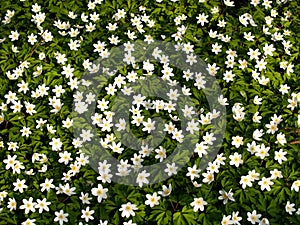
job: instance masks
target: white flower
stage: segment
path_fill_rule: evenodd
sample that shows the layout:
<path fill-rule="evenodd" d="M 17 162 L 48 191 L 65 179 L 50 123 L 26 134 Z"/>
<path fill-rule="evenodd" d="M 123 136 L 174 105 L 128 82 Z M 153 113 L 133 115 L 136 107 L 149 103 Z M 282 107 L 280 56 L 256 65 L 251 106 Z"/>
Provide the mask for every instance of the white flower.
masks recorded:
<path fill-rule="evenodd" d="M 150 173 L 147 173 L 145 169 L 144 171 L 140 172 L 137 177 L 136 181 L 141 188 L 143 185 L 144 184 L 148 184 L 149 182 L 150 181 L 146 178 L 150 176 Z"/>
<path fill-rule="evenodd" d="M 225 97 L 222 95 L 218 97 L 218 101 L 221 105 L 225 106 L 230 104 L 228 103 L 227 102 L 227 98 L 223 98 Z"/>
<path fill-rule="evenodd" d="M 223 153 L 219 154 L 216 156 L 215 162 L 219 165 L 225 165 L 225 162 L 224 162 L 226 159 L 227 158 L 223 156 Z"/>
<path fill-rule="evenodd" d="M 113 126 L 112 120 L 111 118 L 107 119 L 108 118 L 104 118 L 99 124 L 99 126 L 103 132 L 106 131 L 111 131 L 111 129 Z"/>
<path fill-rule="evenodd" d="M 256 129 L 253 133 L 252 137 L 253 137 L 254 140 L 260 141 L 263 139 L 261 138 L 264 134 L 263 129 Z"/>
<path fill-rule="evenodd" d="M 39 213 L 42 213 L 45 209 L 45 211 L 49 211 L 49 209 L 48 205 L 52 204 L 51 203 L 46 201 L 48 199 L 44 198 L 42 200 L 38 199 L 37 200 L 37 204 L 36 202 L 35 208 L 39 209 Z"/>
<path fill-rule="evenodd" d="M 146 157 L 150 155 L 153 149 L 148 147 L 148 145 L 143 145 L 142 144 L 141 149 L 139 152 L 140 155 L 142 155 L 142 157 Z"/>
<path fill-rule="evenodd" d="M 72 50 L 77 51 L 78 49 L 79 46 L 80 48 L 80 44 L 78 40 L 75 40 L 75 41 L 71 39 L 69 43 L 68 43 L 70 50 Z"/>
<path fill-rule="evenodd" d="M 190 204 L 193 208 L 194 212 L 197 212 L 200 208 L 200 211 L 204 211 L 204 206 L 207 205 L 207 202 L 203 200 L 202 196 L 201 198 L 194 198 L 194 201 Z"/>
<path fill-rule="evenodd" d="M 213 163 L 209 162 L 207 167 L 207 171 L 210 171 L 212 173 L 219 173 L 220 164 L 218 162 L 214 161 Z"/>
<path fill-rule="evenodd" d="M 81 131 L 80 137 L 82 138 L 83 142 L 90 141 L 92 140 L 90 139 L 94 136 L 91 132 L 91 130 L 87 130 L 83 129 Z"/>
<path fill-rule="evenodd" d="M 108 221 L 106 220 L 102 221 L 104 220 L 100 220 L 98 225 L 107 225 L 108 223 Z"/>
<path fill-rule="evenodd" d="M 122 147 L 121 146 L 122 143 L 121 142 L 117 143 L 113 141 L 111 145 L 108 145 L 108 146 L 112 151 L 117 153 L 120 154 L 123 152 L 124 148 Z"/>
<path fill-rule="evenodd" d="M 263 177 L 261 181 L 258 182 L 258 183 L 261 187 L 261 189 L 262 191 L 266 189 L 268 191 L 272 190 L 271 189 L 271 187 L 269 187 L 275 183 L 271 181 L 271 178 L 267 178 Z"/>
<path fill-rule="evenodd" d="M 250 48 L 248 53 L 246 53 L 250 56 L 250 60 L 254 60 L 252 59 L 258 60 L 260 55 L 262 54 L 259 52 L 259 49 L 254 50 Z"/>
<path fill-rule="evenodd" d="M 127 221 L 129 222 L 124 222 L 123 225 L 137 225 L 137 224 L 132 222 L 132 220 Z"/>
<path fill-rule="evenodd" d="M 279 124 L 282 122 L 282 116 L 281 115 L 279 116 L 278 117 L 275 113 L 271 118 L 274 123 L 278 125 Z"/>
<path fill-rule="evenodd" d="M 234 4 L 234 1 L 226 0 L 224 0 L 224 4 L 227 6 L 232 7 L 236 6 Z"/>
<path fill-rule="evenodd" d="M 257 151 L 256 150 L 255 156 L 257 156 L 261 158 L 262 159 L 263 159 L 268 156 L 269 156 L 269 153 L 268 153 L 270 149 L 270 147 L 267 147 L 263 144 L 262 143 Z"/>
<path fill-rule="evenodd" d="M 248 41 L 254 41 L 254 37 L 256 37 L 252 35 L 250 31 L 249 33 L 244 32 L 244 38 Z"/>
<path fill-rule="evenodd" d="M 207 155 L 208 154 L 206 150 L 208 149 L 208 146 L 203 143 L 205 142 L 199 142 L 201 143 L 196 143 L 196 145 L 194 151 L 194 152 L 198 154 L 200 158 L 204 155 Z"/>
<path fill-rule="evenodd" d="M 155 149 L 155 151 L 157 154 L 156 153 L 155 158 L 159 159 L 161 163 L 164 159 L 165 159 L 167 155 L 166 154 L 166 149 L 165 149 L 161 146 L 160 145 L 158 149 Z"/>
<path fill-rule="evenodd" d="M 108 165 L 107 160 L 102 161 L 104 162 L 98 162 L 98 172 L 101 173 L 107 173 L 111 171 L 110 166 L 111 168 L 111 164 L 109 164 Z"/>
<path fill-rule="evenodd" d="M 187 126 L 186 131 L 188 131 L 192 134 L 194 134 L 194 132 L 199 130 L 199 126 L 198 128 L 199 123 L 193 119 L 192 120 L 188 122 Z"/>
<path fill-rule="evenodd" d="M 213 136 L 215 135 L 214 133 L 210 133 L 206 132 L 204 136 L 203 135 L 204 144 L 213 145 L 213 143 L 216 139 L 217 138 Z"/>
<path fill-rule="evenodd" d="M 63 193 L 69 196 L 76 194 L 75 193 L 76 187 L 74 187 L 70 188 L 70 184 L 68 183 L 66 184 L 62 187 L 62 189 Z"/>
<path fill-rule="evenodd" d="M 61 150 L 62 145 L 62 141 L 61 143 L 60 138 L 52 138 L 51 142 L 49 143 L 52 147 L 52 151 L 57 151 Z"/>
<path fill-rule="evenodd" d="M 196 18 L 197 18 L 197 24 L 199 24 L 200 22 L 201 26 L 204 26 L 205 23 L 209 23 L 209 21 L 207 19 L 208 17 L 209 16 L 204 13 L 201 13 L 203 14 L 199 14 Z"/>
<path fill-rule="evenodd" d="M 150 63 L 148 59 L 147 61 L 144 61 L 143 64 L 143 69 L 149 72 L 154 70 L 154 64 Z"/>
<path fill-rule="evenodd" d="M 252 118 L 253 122 L 258 123 L 260 123 L 260 121 L 262 118 L 263 117 L 259 116 L 259 112 L 256 112 L 253 116 Z"/>
<path fill-rule="evenodd" d="M 141 123 L 143 123 L 144 116 L 143 116 L 139 113 L 137 114 L 132 116 L 132 120 L 131 123 L 137 125 L 135 126 L 140 126 Z"/>
<path fill-rule="evenodd" d="M 169 196 L 171 194 L 172 190 L 172 186 L 170 183 L 168 187 L 165 185 L 162 186 L 162 191 L 159 191 L 158 194 L 162 195 L 164 197 Z"/>
<path fill-rule="evenodd" d="M 35 207 L 36 203 L 34 201 L 33 203 L 33 198 L 31 197 L 27 200 L 28 199 L 24 199 L 22 200 L 23 204 L 23 205 L 20 206 L 20 209 L 24 209 L 25 210 L 25 214 L 28 214 L 31 210 L 31 212 L 35 212 Z"/>
<path fill-rule="evenodd" d="M 236 151 L 234 154 L 229 156 L 230 160 L 229 164 L 232 165 L 236 165 L 234 166 L 239 167 L 240 164 L 243 164 L 242 155 L 237 153 Z"/>
<path fill-rule="evenodd" d="M 297 192 L 299 192 L 300 182 L 300 180 L 295 180 L 297 181 L 294 181 L 291 187 L 292 192 L 294 190 Z"/>
<path fill-rule="evenodd" d="M 215 14 L 219 12 L 219 8 L 216 6 L 212 8 L 211 11 L 212 14 Z"/>
<path fill-rule="evenodd" d="M 41 192 L 44 192 L 46 189 L 47 193 L 51 188 L 55 188 L 55 186 L 51 183 L 53 183 L 53 179 L 50 179 L 50 180 L 47 178 L 46 178 L 44 183 L 42 183 L 40 184 L 41 190 Z"/>
<path fill-rule="evenodd" d="M 21 225 L 35 225 L 35 223 L 36 219 L 28 219 L 30 218 L 26 219 L 23 223 L 22 221 Z"/>
<path fill-rule="evenodd" d="M 267 42 L 263 48 L 264 54 L 266 57 L 268 55 L 273 56 L 273 52 L 277 49 L 275 49 L 273 44 L 268 45 Z"/>
<path fill-rule="evenodd" d="M 259 220 L 261 216 L 261 214 L 257 214 L 256 210 L 255 209 L 252 213 L 248 212 L 247 211 L 247 216 L 248 216 L 247 220 L 253 224 L 258 223 L 261 221 Z"/>
<path fill-rule="evenodd" d="M 169 164 L 168 162 L 166 166 L 168 167 L 163 171 L 169 174 L 168 175 L 168 176 L 172 176 L 173 174 L 177 174 L 177 171 L 178 167 L 174 164 L 176 163 Z"/>
<path fill-rule="evenodd" d="M 232 215 L 232 220 L 234 224 L 239 225 L 240 225 L 239 221 L 243 220 L 241 219 L 243 218 L 238 216 L 239 212 L 237 211 L 238 212 L 233 212 Z"/>
<path fill-rule="evenodd" d="M 89 222 L 89 220 L 93 220 L 95 218 L 91 215 L 93 215 L 95 211 L 94 210 L 90 210 L 89 207 L 89 205 L 85 210 L 81 210 L 82 216 L 81 214 L 81 218 L 85 219 L 85 222 Z"/>
<path fill-rule="evenodd" d="M 197 166 L 195 165 L 192 167 L 188 167 L 188 174 L 187 172 L 186 176 L 189 176 L 191 180 L 194 180 L 194 178 L 199 178 L 200 169 L 197 169 Z"/>
<path fill-rule="evenodd" d="M 232 140 L 231 144 L 235 146 L 237 148 L 239 148 L 242 144 L 243 146 L 243 137 L 238 136 L 234 136 L 233 138 L 232 136 Z"/>
<path fill-rule="evenodd" d="M 37 41 L 37 36 L 32 33 L 28 36 L 28 43 L 31 43 L 29 44 L 34 45 Z"/>
<path fill-rule="evenodd" d="M 25 191 L 22 189 L 26 189 L 28 187 L 25 183 L 26 181 L 25 179 L 21 180 L 17 178 L 17 181 L 12 184 L 16 187 L 12 190 L 16 191 L 20 191 L 18 192 L 22 193 Z"/>
<path fill-rule="evenodd" d="M 284 156 L 288 153 L 282 150 L 281 148 L 279 151 L 275 151 L 275 155 L 274 159 L 280 163 L 278 164 L 282 164 L 282 162 L 287 160 L 288 159 Z"/>
<path fill-rule="evenodd" d="M 223 73 L 223 78 L 227 83 L 231 81 L 233 81 L 233 79 L 235 76 L 235 74 L 231 71 L 233 70 L 226 70 L 224 74 Z"/>
<path fill-rule="evenodd" d="M 252 140 L 251 144 L 249 143 L 247 143 L 247 149 L 251 154 L 255 154 L 255 153 L 259 148 L 259 147 L 254 140 L 253 142 Z"/>
<path fill-rule="evenodd" d="M 287 94 L 288 94 L 290 87 L 286 84 L 281 84 L 279 91 L 280 91 L 282 95 Z"/>
<path fill-rule="evenodd" d="M 121 118 L 119 119 L 119 123 L 116 123 L 115 126 L 117 127 L 117 131 L 125 130 L 126 128 L 126 123 L 125 119 Z"/>
<path fill-rule="evenodd" d="M 292 112 L 295 108 L 296 106 L 297 108 L 298 103 L 297 99 L 293 97 L 292 99 L 288 99 L 289 104 L 288 104 L 287 108 L 291 108 Z"/>
<path fill-rule="evenodd" d="M 155 130 L 155 121 L 152 122 L 151 118 L 148 118 L 147 122 L 144 122 L 142 123 L 144 127 L 142 130 L 143 131 L 148 131 L 146 132 L 151 133 L 152 130 Z"/>
<path fill-rule="evenodd" d="M 104 187 L 100 184 L 99 183 L 97 188 L 92 188 L 91 193 L 92 191 L 92 195 L 97 197 L 98 204 L 99 203 L 103 202 L 102 201 L 102 199 L 106 199 L 107 198 L 107 194 L 105 194 L 109 191 L 108 190 L 107 188 L 102 188 Z"/>
<path fill-rule="evenodd" d="M 129 202 L 125 204 L 122 204 L 120 209 L 118 210 L 122 212 L 121 215 L 123 217 L 129 218 L 131 216 L 135 216 L 135 214 L 134 210 L 138 210 L 137 206 L 136 205 L 131 203 L 132 202 Z"/>
<path fill-rule="evenodd" d="M 60 152 L 59 154 L 60 158 L 58 161 L 60 163 L 64 163 L 66 165 L 68 164 L 70 160 L 74 160 L 71 158 L 71 153 L 70 153 L 66 151 L 62 152 L 64 153 Z"/>
<path fill-rule="evenodd" d="M 281 131 L 278 135 L 277 133 L 276 139 L 278 140 L 274 143 L 280 143 L 278 144 L 285 145 L 287 142 L 285 137 L 285 133 L 284 135 Z"/>
<path fill-rule="evenodd" d="M 267 218 L 263 218 L 259 223 L 259 225 L 269 225 L 270 224 L 268 219 Z"/>
<path fill-rule="evenodd" d="M 182 134 L 182 130 L 178 130 L 176 127 L 172 132 L 172 139 L 173 139 L 179 142 L 180 143 L 184 142 L 183 141 L 184 135 Z"/>
<path fill-rule="evenodd" d="M 90 204 L 90 200 L 93 198 L 89 197 L 89 195 L 90 194 L 81 192 L 81 196 L 79 198 L 82 202 L 84 204 Z"/>
<path fill-rule="evenodd" d="M 255 69 L 256 67 L 259 71 L 263 71 L 261 70 L 266 69 L 267 62 L 265 61 L 263 60 L 265 59 L 260 59 L 262 60 L 257 60 L 256 62 Z"/>
<path fill-rule="evenodd" d="M 245 176 L 242 176 L 240 181 L 240 185 L 241 184 L 243 189 L 247 188 L 245 187 L 247 186 L 252 187 L 252 184 L 251 179 L 249 175 Z"/>
<path fill-rule="evenodd" d="M 15 210 L 16 210 L 17 206 L 17 203 L 15 199 L 13 198 L 9 198 L 8 200 L 7 207 L 10 211 Z"/>
<path fill-rule="evenodd" d="M 69 214 L 68 213 L 64 213 L 64 211 L 62 210 L 58 211 L 60 212 L 55 212 L 55 216 L 57 217 L 54 218 L 54 222 L 59 222 L 60 225 L 61 225 L 65 222 L 68 222 L 67 216 L 68 218 Z"/>
<path fill-rule="evenodd" d="M 290 203 L 290 202 L 289 200 L 286 204 L 285 208 L 286 212 L 290 214 L 291 216 L 295 210 L 296 211 L 295 207 L 294 209 L 295 204 L 294 203 Z"/>
<path fill-rule="evenodd" d="M 184 109 L 182 109 L 183 114 L 184 112 L 184 117 L 192 118 L 192 115 L 196 113 L 194 110 L 193 106 L 189 107 L 190 106 L 186 105 L 185 104 Z"/>
<path fill-rule="evenodd" d="M 216 55 L 221 52 L 222 52 L 221 48 L 222 50 L 222 45 L 220 45 L 217 43 L 216 43 L 212 45 L 212 52 L 216 54 Z"/>
<path fill-rule="evenodd" d="M 221 196 L 218 197 L 219 200 L 223 200 L 223 204 L 225 204 L 229 201 L 227 200 L 234 201 L 236 200 L 233 198 L 233 193 L 230 191 L 233 189 L 230 189 L 229 192 L 223 191 L 225 190 L 220 190 L 219 193 Z"/>
<path fill-rule="evenodd" d="M 155 206 L 155 205 L 159 205 L 159 201 L 161 197 L 156 194 L 158 193 L 154 192 L 153 195 L 147 194 L 146 195 L 147 201 L 146 199 L 145 204 L 150 206 L 151 208 Z"/>
<path fill-rule="evenodd" d="M 271 175 L 271 179 L 283 178 L 282 172 L 277 169 L 272 170 L 270 171 Z"/>
<path fill-rule="evenodd" d="M 209 184 L 214 181 L 214 174 L 212 172 L 208 171 L 207 173 L 203 173 L 202 176 L 205 178 L 201 181 L 208 184 Z"/>
<path fill-rule="evenodd" d="M 67 118 L 67 119 L 62 121 L 63 125 L 63 127 L 68 129 L 69 128 L 73 125 L 73 120 L 69 118 Z"/>
<path fill-rule="evenodd" d="M 221 225 L 227 225 L 234 224 L 234 223 L 231 219 L 231 215 L 225 216 L 227 215 L 223 215 L 222 222 L 221 220 Z"/>
<path fill-rule="evenodd" d="M 254 180 L 259 180 L 259 173 L 258 173 L 254 170 L 252 170 L 248 172 L 248 177 L 249 177 L 251 182 L 256 181 Z"/>
<path fill-rule="evenodd" d="M 12 40 L 10 41 L 15 41 L 19 39 L 19 35 L 21 35 L 17 32 L 19 31 L 11 31 L 11 35 L 10 33 L 9 38 Z"/>
<path fill-rule="evenodd" d="M 260 97 L 256 95 L 254 98 L 253 103 L 257 105 L 261 105 L 262 103 L 261 104 L 262 98 L 258 98 Z"/>

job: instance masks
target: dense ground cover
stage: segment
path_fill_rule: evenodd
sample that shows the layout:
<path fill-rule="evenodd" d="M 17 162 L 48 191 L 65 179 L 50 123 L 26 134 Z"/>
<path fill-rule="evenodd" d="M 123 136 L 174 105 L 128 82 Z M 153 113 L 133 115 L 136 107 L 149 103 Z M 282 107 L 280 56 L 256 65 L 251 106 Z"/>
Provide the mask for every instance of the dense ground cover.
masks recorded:
<path fill-rule="evenodd" d="M 0 3 L 1 30 L 0 43 L 0 224 L 223 224 L 300 224 L 300 201 L 299 197 L 300 177 L 300 153 L 295 130 L 300 124 L 298 105 L 300 101 L 299 82 L 299 2 L 294 0 L 208 1 L 204 0 L 108 1 L 104 0 L 86 1 L 64 0 L 25 1 L 10 0 Z M 125 65 L 113 71 L 103 70 L 99 72 L 99 62 L 111 58 L 115 49 L 122 45 L 124 55 L 117 55 Z M 99 146 L 118 160 L 116 164 L 112 163 L 90 145 L 96 141 Z M 137 46 L 153 46 L 152 60 L 142 58 L 145 49 Z M 163 165 L 155 176 L 145 168 L 152 164 Z M 172 65 L 172 56 L 183 61 L 184 69 Z M 167 43 L 172 43 L 174 50 L 167 53 L 159 49 Z M 178 146 L 182 147 L 180 154 L 171 160 L 167 161 Z M 188 68 L 204 63 L 206 67 L 196 71 Z M 217 89 L 212 88 L 211 79 L 217 81 Z M 89 80 L 89 75 L 98 73 L 95 80 Z M 128 180 L 131 175 L 135 178 L 128 184 Z M 188 157 L 188 162 L 179 161 Z M 211 104 L 214 98 L 218 104 Z M 164 175 L 169 178 L 159 180 Z"/>

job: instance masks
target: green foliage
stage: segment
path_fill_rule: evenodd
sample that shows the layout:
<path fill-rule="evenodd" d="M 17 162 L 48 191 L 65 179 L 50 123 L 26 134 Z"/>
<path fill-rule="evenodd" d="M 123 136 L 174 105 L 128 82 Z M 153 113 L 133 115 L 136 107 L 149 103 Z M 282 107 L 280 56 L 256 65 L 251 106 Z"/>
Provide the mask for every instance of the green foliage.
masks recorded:
<path fill-rule="evenodd" d="M 209 1 L 199 0 L 161 1 L 107 0 L 89 1 L 63 0 L 26 1 L 7 0 L 0 3 L 0 69 L 0 224 L 48 224 L 59 223 L 59 213 L 63 212 L 66 217 L 62 224 L 122 224 L 197 225 L 228 224 L 226 217 L 234 220 L 233 215 L 238 213 L 240 224 L 252 224 L 249 214 L 260 214 L 256 224 L 264 218 L 271 224 L 300 224 L 300 201 L 299 197 L 300 175 L 300 154 L 296 129 L 300 121 L 298 105 L 300 101 L 299 82 L 299 1 L 262 1 L 255 7 L 255 1 L 232 1 L 236 6 L 229 6 L 230 1 L 216 0 Z M 151 44 L 152 39 L 173 43 L 184 50 L 189 43 L 193 49 L 187 54 L 178 50 L 176 57 L 181 58 L 192 53 L 205 61 L 208 67 L 201 72 L 207 82 L 205 88 L 196 87 L 196 74 L 190 79 L 185 78 L 184 71 L 167 64 L 163 69 L 162 63 L 151 61 L 155 69 L 151 72 L 143 68 L 145 62 L 136 62 L 117 69 L 113 76 L 99 70 L 92 90 L 81 80 L 91 67 L 95 69 L 100 58 L 102 63 L 109 66 L 124 57 L 112 48 L 137 39 Z M 147 144 L 154 147 L 149 155 L 141 157 L 145 166 L 160 163 L 159 147 L 163 148 L 167 157 L 178 147 L 184 149 L 173 158 L 176 164 L 186 160 L 188 151 L 194 151 L 187 164 L 163 181 L 141 187 L 136 185 L 129 186 L 103 178 L 97 163 L 103 163 L 106 156 L 98 153 L 94 146 L 82 144 L 83 136 L 78 132 L 94 128 L 99 146 L 106 146 L 106 152 L 119 160 L 123 159 L 131 163 L 133 158 L 143 155 L 139 151 Z M 117 119 L 122 119 L 132 106 L 127 95 L 108 94 L 109 84 L 115 84 L 117 76 L 125 77 L 126 82 L 121 88 L 132 86 L 132 90 L 145 96 L 147 101 L 166 100 L 168 91 L 156 77 L 166 76 L 165 68 L 172 70 L 171 80 L 181 87 L 190 88 L 190 95 L 180 95 L 176 110 L 170 112 L 153 108 L 139 110 L 144 116 L 143 120 L 158 118 L 155 132 L 145 132 L 142 125 L 126 123 L 125 132 L 116 130 L 116 120 L 110 133 L 99 126 L 110 112 L 122 111 Z M 210 145 L 203 137 L 211 133 L 214 127 L 223 126 L 209 116 L 218 109 L 211 106 L 207 97 L 221 99 L 210 85 L 220 86 L 226 108 L 226 130 L 216 158 L 209 160 L 211 164 L 201 167 L 216 146 L 207 149 L 208 155 L 193 149 L 198 144 Z M 99 107 L 79 118 L 75 102 L 82 102 L 78 92 L 95 94 L 94 101 L 108 100 L 108 108 L 102 111 Z M 192 136 L 181 122 L 184 107 L 194 105 L 198 128 Z M 165 125 L 170 122 L 185 134 L 182 146 L 176 139 L 175 135 L 164 131 Z M 112 149 L 111 144 L 122 142 L 128 143 L 137 142 L 139 149 L 133 149 L 122 143 L 123 152 L 119 154 Z M 129 202 L 137 207 L 128 217 L 123 215 L 122 207 Z M 158 168 L 150 179 L 158 180 L 167 168 Z M 105 51 L 99 51 L 101 42 L 105 43 L 103 49 L 112 54 L 110 60 L 104 61 Z M 50 205 L 39 212 L 38 200 L 47 200 Z M 36 206 L 27 211 L 24 201 L 32 198 Z M 106 175 L 115 175 L 117 164 L 106 162 L 112 167 Z M 100 201 L 95 191 L 100 183 L 103 189 Z M 130 81 L 128 73 L 136 72 L 136 82 Z M 131 166 L 131 170 L 136 174 L 144 169 Z M 261 53 L 251 59 L 251 50 Z M 99 122 L 92 118 L 96 112 L 100 115 Z M 42 190 L 47 180 L 53 185 Z M 251 183 L 241 180 L 246 176 L 251 178 Z M 215 77 L 216 83 L 210 83 L 208 77 Z M 237 136 L 242 138 L 241 144 L 234 140 Z M 254 143 L 257 148 L 254 152 L 249 146 Z M 130 112 L 129 121 L 133 120 L 135 114 Z M 92 218 L 83 212 L 90 210 Z M 35 41 L 29 41 L 30 35 L 35 37 Z M 203 122 L 205 117 L 210 118 L 208 123 Z M 120 41 L 114 44 L 113 37 Z M 12 162 L 8 162 L 10 157 L 15 157 Z M 76 42 L 78 47 L 70 47 Z M 142 50 L 138 56 L 146 54 Z M 262 183 L 265 178 L 269 184 Z M 19 181 L 26 182 L 18 186 Z M 87 96 L 82 96 L 85 102 Z"/>

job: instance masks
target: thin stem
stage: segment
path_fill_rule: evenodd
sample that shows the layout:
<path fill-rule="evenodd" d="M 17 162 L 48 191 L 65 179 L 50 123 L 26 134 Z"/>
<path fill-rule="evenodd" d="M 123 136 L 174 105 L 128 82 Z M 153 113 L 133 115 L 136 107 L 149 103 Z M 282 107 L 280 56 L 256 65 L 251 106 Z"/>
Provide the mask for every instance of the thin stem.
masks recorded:
<path fill-rule="evenodd" d="M 36 50 L 39 45 L 40 47 L 41 42 L 43 41 L 43 37 L 42 36 L 45 32 L 44 30 L 42 34 L 41 33 L 41 37 L 39 41 L 39 42 L 34 45 L 28 57 L 25 58 L 25 61 L 32 56 L 35 51 Z"/>
<path fill-rule="evenodd" d="M 171 199 L 169 199 L 170 202 L 174 213 L 176 210 Z"/>
<path fill-rule="evenodd" d="M 300 144 L 300 140 L 298 140 L 290 142 L 290 144 L 295 145 L 296 144 Z"/>

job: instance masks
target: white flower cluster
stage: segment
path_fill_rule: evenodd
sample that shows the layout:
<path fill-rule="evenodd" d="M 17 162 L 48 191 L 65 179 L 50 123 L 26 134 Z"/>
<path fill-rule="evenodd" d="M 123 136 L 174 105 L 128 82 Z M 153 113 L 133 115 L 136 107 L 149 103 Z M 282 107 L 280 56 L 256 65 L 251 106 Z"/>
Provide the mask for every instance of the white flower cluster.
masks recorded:
<path fill-rule="evenodd" d="M 297 113 L 300 100 L 300 94 L 296 86 L 298 49 L 296 35 L 291 27 L 296 20 L 288 0 L 251 0 L 239 11 L 236 5 L 244 4 L 237 1 L 196 1 L 193 7 L 185 9 L 179 0 L 157 0 L 153 3 L 126 1 L 129 5 L 100 0 L 73 3 L 68 6 L 67 1 L 56 3 L 62 7 L 48 8 L 47 3 L 32 3 L 20 0 L 13 10 L 6 4 L 1 21 L 3 34 L 0 39 L 1 49 L 1 68 L 3 72 L 1 79 L 0 118 L 1 184 L 0 191 L 1 219 L 11 216 L 18 224 L 29 225 L 45 223 L 45 219 L 62 225 L 67 223 L 90 224 L 108 224 L 113 211 L 119 223 L 126 225 L 135 224 L 146 214 L 154 218 L 168 217 L 170 212 L 194 217 L 193 211 L 203 219 L 207 215 L 217 215 L 222 225 L 247 223 L 265 225 L 270 225 L 272 210 L 263 211 L 257 204 L 279 196 L 278 205 L 286 210 L 281 214 L 287 218 L 300 215 L 299 201 L 297 197 L 300 185 L 295 146 L 290 146 L 291 136 L 284 132 L 284 128 L 293 124 L 300 126 L 300 117 Z M 146 60 L 139 62 L 133 53 L 136 46 L 131 41 L 139 39 L 150 45 L 158 39 L 174 42 L 176 50 L 190 67 L 198 64 L 197 55 L 201 55 L 207 63 L 207 73 L 216 79 L 224 89 L 216 98 L 221 106 L 228 106 L 229 112 L 228 122 L 229 126 L 219 154 L 202 169 L 199 162 L 209 156 L 218 136 L 211 128 L 221 112 L 216 109 L 210 109 L 197 97 L 209 84 L 204 74 L 186 69 L 180 72 L 170 64 L 171 60 L 160 48 L 154 48 L 152 55 L 157 62 Z M 180 145 L 189 135 L 199 135 L 199 140 L 193 144 L 193 154 L 188 165 L 181 170 L 176 162 L 168 163 L 160 172 L 179 178 L 177 183 L 173 178 L 152 188 L 142 188 L 150 183 L 151 174 L 142 168 L 150 162 L 161 163 L 171 154 L 173 145 Z M 116 131 L 122 134 L 131 128 L 144 138 L 159 130 L 166 133 L 167 141 L 155 147 L 144 142 L 135 153 L 119 140 Z M 138 92 L 129 85 L 157 74 L 168 84 L 167 99 L 154 99 Z M 98 163 L 96 173 L 89 170 L 90 157 L 80 149 L 87 143 L 92 142 L 96 135 L 100 138 L 100 145 L 120 160 L 116 166 L 103 159 Z M 97 130 L 97 135 L 87 128 L 81 129 L 78 137 L 72 138 L 73 124 L 70 99 L 74 101 L 74 112 L 85 114 L 93 103 L 97 108 L 89 118 Z M 102 70 L 93 60 L 110 58 L 110 48 L 123 44 L 126 54 L 120 56 L 127 67 L 117 71 Z M 79 79 L 83 71 L 108 73 L 109 81 L 98 97 L 91 91 L 85 95 L 79 86 L 92 87 L 91 80 Z M 130 118 L 121 117 L 117 120 L 111 106 L 119 91 L 133 99 L 130 109 Z M 135 182 L 139 187 L 131 187 L 132 194 L 112 182 L 113 176 L 126 177 L 133 171 L 137 174 Z M 182 97 L 190 98 L 199 105 L 197 109 L 186 103 L 181 106 L 177 101 Z M 180 126 L 180 114 L 189 119 L 185 127 Z M 152 115 L 164 115 L 164 124 L 160 124 Z M 253 199 L 250 193 L 268 197 L 262 200 Z M 246 201 L 250 202 L 248 206 L 237 208 Z M 107 220 L 99 218 L 106 212 Z M 28 23 L 28 30 L 24 30 L 24 22 Z M 220 200 L 225 208 L 215 204 Z M 165 214 L 156 214 L 160 209 Z M 113 165 L 117 170 L 113 175 Z"/>

